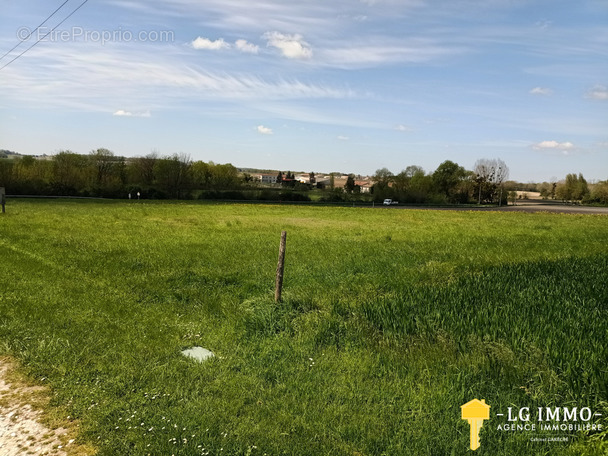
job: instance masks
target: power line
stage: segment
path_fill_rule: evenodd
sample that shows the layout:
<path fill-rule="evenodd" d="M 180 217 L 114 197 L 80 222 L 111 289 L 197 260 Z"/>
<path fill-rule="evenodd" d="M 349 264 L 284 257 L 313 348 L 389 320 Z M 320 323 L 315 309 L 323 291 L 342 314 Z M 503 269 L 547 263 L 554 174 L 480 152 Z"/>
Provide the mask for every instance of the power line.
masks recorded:
<path fill-rule="evenodd" d="M 34 47 L 52 33 L 60 26 L 88 2 L 90 0 L 85 0 L 75 9 L 52 29 L 46 34 L 35 42 L 21 53 L 0 68 L 0 71 L 7 67 L 7 66 L 11 64 L 22 56 Z"/>
<path fill-rule="evenodd" d="M 0 57 L 0 61 L 3 59 L 18 47 L 26 41 L 38 30 L 60 10 L 65 4 L 69 2 L 69 0 L 67 0 L 62 4 L 50 15 L 39 25 L 34 29 L 24 38 L 20 41 L 12 48 L 3 55 Z"/>

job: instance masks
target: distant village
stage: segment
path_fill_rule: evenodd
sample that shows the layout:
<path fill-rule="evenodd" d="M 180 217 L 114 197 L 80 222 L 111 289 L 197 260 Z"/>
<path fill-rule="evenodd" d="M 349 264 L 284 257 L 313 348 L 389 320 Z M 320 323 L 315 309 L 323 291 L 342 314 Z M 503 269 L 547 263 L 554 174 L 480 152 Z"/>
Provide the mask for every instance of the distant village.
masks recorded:
<path fill-rule="evenodd" d="M 251 170 L 239 169 L 243 173 L 248 173 L 253 177 L 254 181 L 263 184 L 272 184 L 289 186 L 290 183 L 298 183 L 311 185 L 318 189 L 335 188 L 344 189 L 351 180 L 356 187 L 358 187 L 360 193 L 371 193 L 374 183 L 371 176 L 352 175 L 337 173 L 326 174 L 304 173 L 299 173 L 288 176 L 283 176 L 282 172 L 251 172 Z"/>

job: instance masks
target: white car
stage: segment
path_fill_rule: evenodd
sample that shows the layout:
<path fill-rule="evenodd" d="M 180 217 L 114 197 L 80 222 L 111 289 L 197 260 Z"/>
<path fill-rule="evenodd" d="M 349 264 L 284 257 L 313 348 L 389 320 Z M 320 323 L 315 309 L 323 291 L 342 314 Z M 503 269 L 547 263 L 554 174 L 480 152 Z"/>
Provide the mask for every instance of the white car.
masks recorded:
<path fill-rule="evenodd" d="M 398 201 L 394 201 L 391 199 L 386 199 L 383 201 L 383 205 L 387 205 L 388 206 L 393 205 L 397 205 L 398 203 Z"/>

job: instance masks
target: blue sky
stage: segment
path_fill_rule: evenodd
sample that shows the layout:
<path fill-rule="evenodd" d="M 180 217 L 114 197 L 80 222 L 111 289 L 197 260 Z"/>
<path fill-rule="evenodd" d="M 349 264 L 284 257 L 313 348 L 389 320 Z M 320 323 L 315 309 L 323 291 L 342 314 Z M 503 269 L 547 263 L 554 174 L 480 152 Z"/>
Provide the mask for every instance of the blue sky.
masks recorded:
<path fill-rule="evenodd" d="M 123 156 L 184 153 L 195 159 L 251 167 L 305 171 L 337 171 L 369 174 L 384 166 L 397 173 L 409 165 L 418 165 L 430 172 L 448 158 L 471 170 L 479 158 L 502 158 L 510 168 L 510 178 L 522 181 L 561 179 L 569 172 L 582 172 L 588 180 L 608 179 L 608 0 L 559 1 L 509 0 L 313 0 L 304 2 L 224 0 L 90 0 L 46 39 L 0 71 L 0 147 L 28 154 L 47 154 L 66 149 L 84 153 L 103 146 Z M 0 22 L 0 55 L 10 50 L 65 0 L 3 0 Z M 0 63 L 0 68 L 42 36 L 83 2 L 71 0 L 39 30 Z"/>

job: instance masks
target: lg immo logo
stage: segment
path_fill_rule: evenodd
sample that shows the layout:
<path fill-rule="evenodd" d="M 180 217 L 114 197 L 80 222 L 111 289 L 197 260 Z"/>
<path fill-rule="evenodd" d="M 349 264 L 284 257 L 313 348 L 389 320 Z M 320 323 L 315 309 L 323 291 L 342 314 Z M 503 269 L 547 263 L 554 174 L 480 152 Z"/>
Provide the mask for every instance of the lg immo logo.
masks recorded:
<path fill-rule="evenodd" d="M 590 407 L 538 407 L 532 409 L 528 407 L 508 407 L 505 414 L 496 412 L 493 426 L 496 425 L 496 430 L 502 432 L 524 432 L 529 434 L 532 441 L 542 442 L 553 441 L 568 441 L 563 432 L 593 431 L 602 431 L 603 425 L 594 421 L 602 417 L 602 413 L 594 412 Z M 461 418 L 469 423 L 470 431 L 470 449 L 474 451 L 480 447 L 480 437 L 479 433 L 486 420 L 490 420 L 490 407 L 485 400 L 474 399 L 461 406 Z"/>
<path fill-rule="evenodd" d="M 480 446 L 480 441 L 479 432 L 483 424 L 484 420 L 489 420 L 490 406 L 486 404 L 485 399 L 480 400 L 474 399 L 461 406 L 461 415 L 462 419 L 467 420 L 470 427 L 470 450 L 477 450 Z"/>

